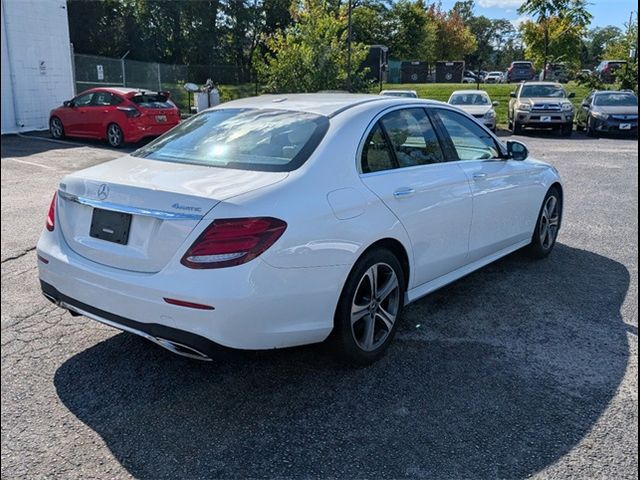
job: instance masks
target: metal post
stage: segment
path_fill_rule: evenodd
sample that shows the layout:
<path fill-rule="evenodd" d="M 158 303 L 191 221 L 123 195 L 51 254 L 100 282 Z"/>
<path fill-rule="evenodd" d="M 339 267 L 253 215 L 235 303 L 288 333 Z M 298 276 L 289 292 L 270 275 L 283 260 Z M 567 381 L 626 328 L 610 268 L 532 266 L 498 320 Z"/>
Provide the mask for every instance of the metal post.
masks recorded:
<path fill-rule="evenodd" d="M 125 59 L 128 55 L 130 52 L 131 51 L 127 51 L 120 59 L 121 60 L 122 78 L 122 83 L 125 88 L 126 86 L 126 76 L 125 63 Z"/>
<path fill-rule="evenodd" d="M 348 5 L 348 23 L 347 46 L 347 90 L 351 91 L 352 86 L 351 81 L 351 47 L 352 25 L 352 0 L 349 0 Z"/>
<path fill-rule="evenodd" d="M 161 75 L 160 63 L 157 63 L 157 68 L 158 86 L 158 91 L 162 91 Z"/>

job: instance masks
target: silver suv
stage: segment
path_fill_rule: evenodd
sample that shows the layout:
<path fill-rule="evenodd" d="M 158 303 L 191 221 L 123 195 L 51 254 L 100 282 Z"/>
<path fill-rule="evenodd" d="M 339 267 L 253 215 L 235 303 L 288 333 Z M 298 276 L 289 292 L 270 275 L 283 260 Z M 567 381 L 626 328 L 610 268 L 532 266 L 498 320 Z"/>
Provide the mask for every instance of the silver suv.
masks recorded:
<path fill-rule="evenodd" d="M 558 129 L 563 136 L 570 136 L 573 128 L 574 108 L 570 98 L 575 97 L 574 93 L 568 94 L 560 84 L 552 82 L 525 82 L 520 84 L 515 92 L 511 92 L 511 97 L 508 112 L 508 119 L 509 127 L 514 134 L 520 134 L 525 127 L 537 128 Z"/>

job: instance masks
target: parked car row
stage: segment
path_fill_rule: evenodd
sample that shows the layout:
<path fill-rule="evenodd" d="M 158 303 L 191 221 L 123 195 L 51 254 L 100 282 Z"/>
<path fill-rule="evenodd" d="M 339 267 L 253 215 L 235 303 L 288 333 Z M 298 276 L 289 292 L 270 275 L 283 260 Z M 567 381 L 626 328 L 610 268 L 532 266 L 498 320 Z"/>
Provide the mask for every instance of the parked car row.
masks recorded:
<path fill-rule="evenodd" d="M 601 133 L 638 135 L 638 99 L 633 91 L 594 91 L 583 101 L 580 108 L 576 109 L 570 99 L 574 97 L 574 93 L 567 93 L 563 86 L 555 82 L 522 82 L 511 95 L 508 110 L 508 127 L 515 134 L 520 134 L 526 129 L 534 129 L 557 130 L 563 137 L 572 135 L 574 122 L 578 131 L 587 131 L 588 136 L 596 136 Z M 487 92 L 482 90 L 459 90 L 452 93 L 448 103 L 459 108 L 475 118 L 480 123 L 495 132 L 497 124 L 495 108 L 499 102 L 492 102 Z"/>

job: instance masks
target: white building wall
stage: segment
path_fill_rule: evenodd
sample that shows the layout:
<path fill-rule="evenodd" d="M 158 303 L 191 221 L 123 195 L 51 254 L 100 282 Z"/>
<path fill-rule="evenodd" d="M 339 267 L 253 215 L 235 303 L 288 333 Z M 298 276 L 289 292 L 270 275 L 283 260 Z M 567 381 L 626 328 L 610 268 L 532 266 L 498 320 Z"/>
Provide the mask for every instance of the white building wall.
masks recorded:
<path fill-rule="evenodd" d="M 66 0 L 2 0 L 2 83 L 1 94 L 2 111 L 1 128 L 2 134 L 23 131 L 47 129 L 49 111 L 72 97 L 74 92 L 72 64 Z"/>

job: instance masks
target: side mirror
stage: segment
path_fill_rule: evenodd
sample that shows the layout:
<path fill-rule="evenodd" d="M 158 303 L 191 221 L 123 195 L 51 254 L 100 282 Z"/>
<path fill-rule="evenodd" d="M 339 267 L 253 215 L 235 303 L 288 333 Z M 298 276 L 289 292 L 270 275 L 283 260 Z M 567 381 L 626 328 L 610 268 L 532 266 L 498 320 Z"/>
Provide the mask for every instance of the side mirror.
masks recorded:
<path fill-rule="evenodd" d="M 511 140 L 507 141 L 507 145 L 508 159 L 519 160 L 524 160 L 528 157 L 529 151 L 525 144 L 522 143 L 522 142 Z"/>
<path fill-rule="evenodd" d="M 497 101 L 493 101 L 492 104 L 494 107 L 497 106 L 499 106 L 499 102 Z"/>
<path fill-rule="evenodd" d="M 573 92 L 572 92 L 568 94 L 568 98 L 573 98 L 575 97 L 575 93 Z"/>
<path fill-rule="evenodd" d="M 588 109 L 590 108 L 590 104 L 587 102 L 583 102 L 582 105 L 582 107 Z"/>
<path fill-rule="evenodd" d="M 516 93 L 514 92 L 510 92 L 510 97 L 512 98 L 516 98 Z"/>
<path fill-rule="evenodd" d="M 64 101 L 63 104 L 64 107 L 73 107 L 75 105 L 73 101 L 71 100 L 67 100 L 69 101 Z"/>

